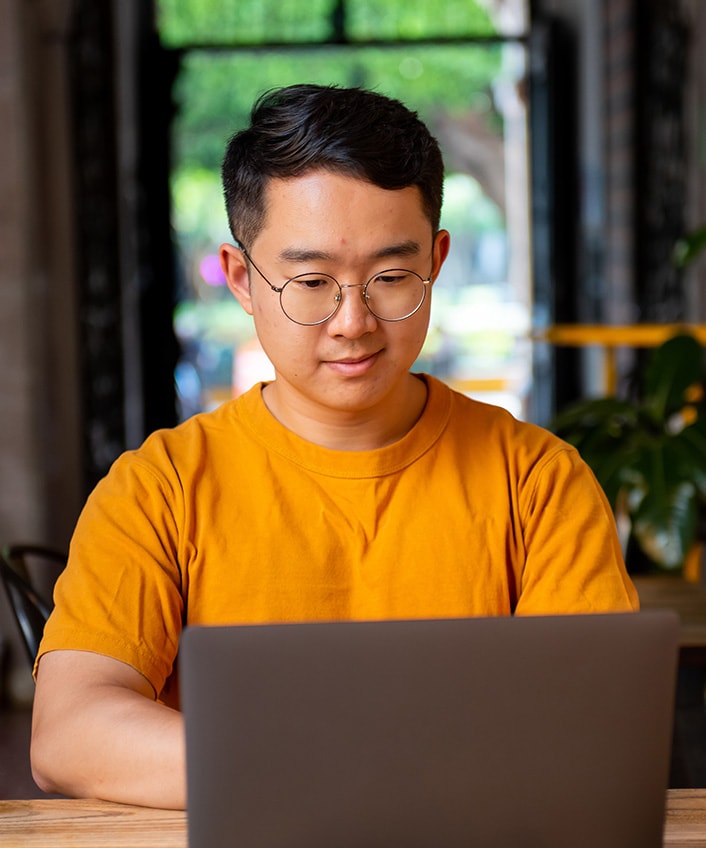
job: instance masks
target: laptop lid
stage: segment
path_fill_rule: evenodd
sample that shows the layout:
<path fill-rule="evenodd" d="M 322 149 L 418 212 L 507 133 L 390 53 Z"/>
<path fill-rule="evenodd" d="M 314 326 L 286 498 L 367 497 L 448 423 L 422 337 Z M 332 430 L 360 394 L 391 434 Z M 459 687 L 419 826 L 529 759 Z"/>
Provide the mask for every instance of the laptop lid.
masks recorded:
<path fill-rule="evenodd" d="M 647 848 L 661 846 L 672 731 L 679 618 L 673 612 L 642 613 L 420 621 L 353 622 L 186 628 L 180 653 L 182 701 L 186 724 L 189 845 L 193 848 L 361 848 L 482 846 L 486 848 L 597 848 Z"/>

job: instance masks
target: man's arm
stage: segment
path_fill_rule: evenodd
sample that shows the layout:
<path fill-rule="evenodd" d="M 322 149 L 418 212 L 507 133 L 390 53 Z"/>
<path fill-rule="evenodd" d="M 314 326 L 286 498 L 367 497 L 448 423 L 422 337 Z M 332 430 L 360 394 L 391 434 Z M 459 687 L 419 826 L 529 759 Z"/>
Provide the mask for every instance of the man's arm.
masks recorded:
<path fill-rule="evenodd" d="M 110 657 L 82 651 L 59 650 L 45 654 L 39 664 L 33 714 L 31 758 L 34 779 L 43 791 L 155 807 L 184 809 L 186 805 L 185 747 L 183 720 L 179 712 L 156 702 L 149 682 L 133 668 Z"/>

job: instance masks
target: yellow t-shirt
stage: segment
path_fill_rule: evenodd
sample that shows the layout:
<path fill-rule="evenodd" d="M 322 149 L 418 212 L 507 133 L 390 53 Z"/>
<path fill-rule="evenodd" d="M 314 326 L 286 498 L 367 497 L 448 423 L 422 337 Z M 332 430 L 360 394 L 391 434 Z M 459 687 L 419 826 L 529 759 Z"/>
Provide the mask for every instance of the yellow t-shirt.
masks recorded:
<path fill-rule="evenodd" d="M 575 450 L 545 430 L 516 420 L 504 410 L 469 399 L 427 376 L 428 400 L 420 420 L 402 440 L 377 450 L 357 452 L 328 450 L 300 438 L 278 423 L 263 404 L 260 386 L 210 413 L 195 416 L 178 427 L 153 433 L 139 450 L 123 454 L 91 495 L 76 526 L 68 566 L 55 587 L 56 608 L 48 623 L 39 654 L 58 649 L 88 650 L 110 655 L 140 670 L 165 702 L 177 704 L 173 668 L 183 625 L 195 623 L 245 623 L 351 619 L 384 619 L 635 610 L 638 598 L 624 568 L 612 512 L 598 484 Z"/>

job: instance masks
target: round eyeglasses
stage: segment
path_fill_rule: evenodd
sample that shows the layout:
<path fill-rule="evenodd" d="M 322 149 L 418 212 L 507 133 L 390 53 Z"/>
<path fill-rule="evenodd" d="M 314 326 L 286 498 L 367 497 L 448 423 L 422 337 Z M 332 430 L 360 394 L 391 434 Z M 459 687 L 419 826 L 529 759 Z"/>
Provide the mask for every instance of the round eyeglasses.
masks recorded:
<path fill-rule="evenodd" d="M 245 249 L 241 246 L 241 251 L 273 291 L 279 294 L 280 305 L 286 317 L 295 323 L 306 326 L 319 325 L 332 318 L 342 304 L 342 289 L 360 287 L 363 301 L 370 312 L 378 319 L 389 322 L 402 321 L 416 313 L 421 307 L 425 299 L 427 288 L 432 282 L 432 276 L 425 279 L 415 272 L 407 269 L 392 268 L 375 274 L 365 283 L 342 285 L 332 276 L 324 273 L 303 273 L 289 279 L 280 287 L 274 286 L 260 270 Z"/>

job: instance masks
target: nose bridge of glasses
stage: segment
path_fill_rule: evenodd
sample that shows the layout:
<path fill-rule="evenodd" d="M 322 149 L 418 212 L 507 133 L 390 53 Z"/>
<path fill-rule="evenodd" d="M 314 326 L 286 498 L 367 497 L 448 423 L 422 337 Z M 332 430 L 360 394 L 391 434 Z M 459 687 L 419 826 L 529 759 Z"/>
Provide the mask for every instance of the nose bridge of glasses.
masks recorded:
<path fill-rule="evenodd" d="M 339 306 L 342 300 L 342 293 L 344 289 L 353 288 L 360 288 L 360 293 L 361 299 L 367 306 L 367 287 L 368 283 L 366 281 L 365 283 L 345 284 L 338 283 L 340 291 L 338 297 Z"/>
<path fill-rule="evenodd" d="M 336 303 L 336 311 L 339 310 L 343 303 L 343 289 L 356 288 L 360 289 L 360 297 L 362 302 L 370 312 L 367 296 L 367 282 L 351 284 L 343 284 L 337 281 L 338 286 L 338 290 L 335 297 Z"/>

